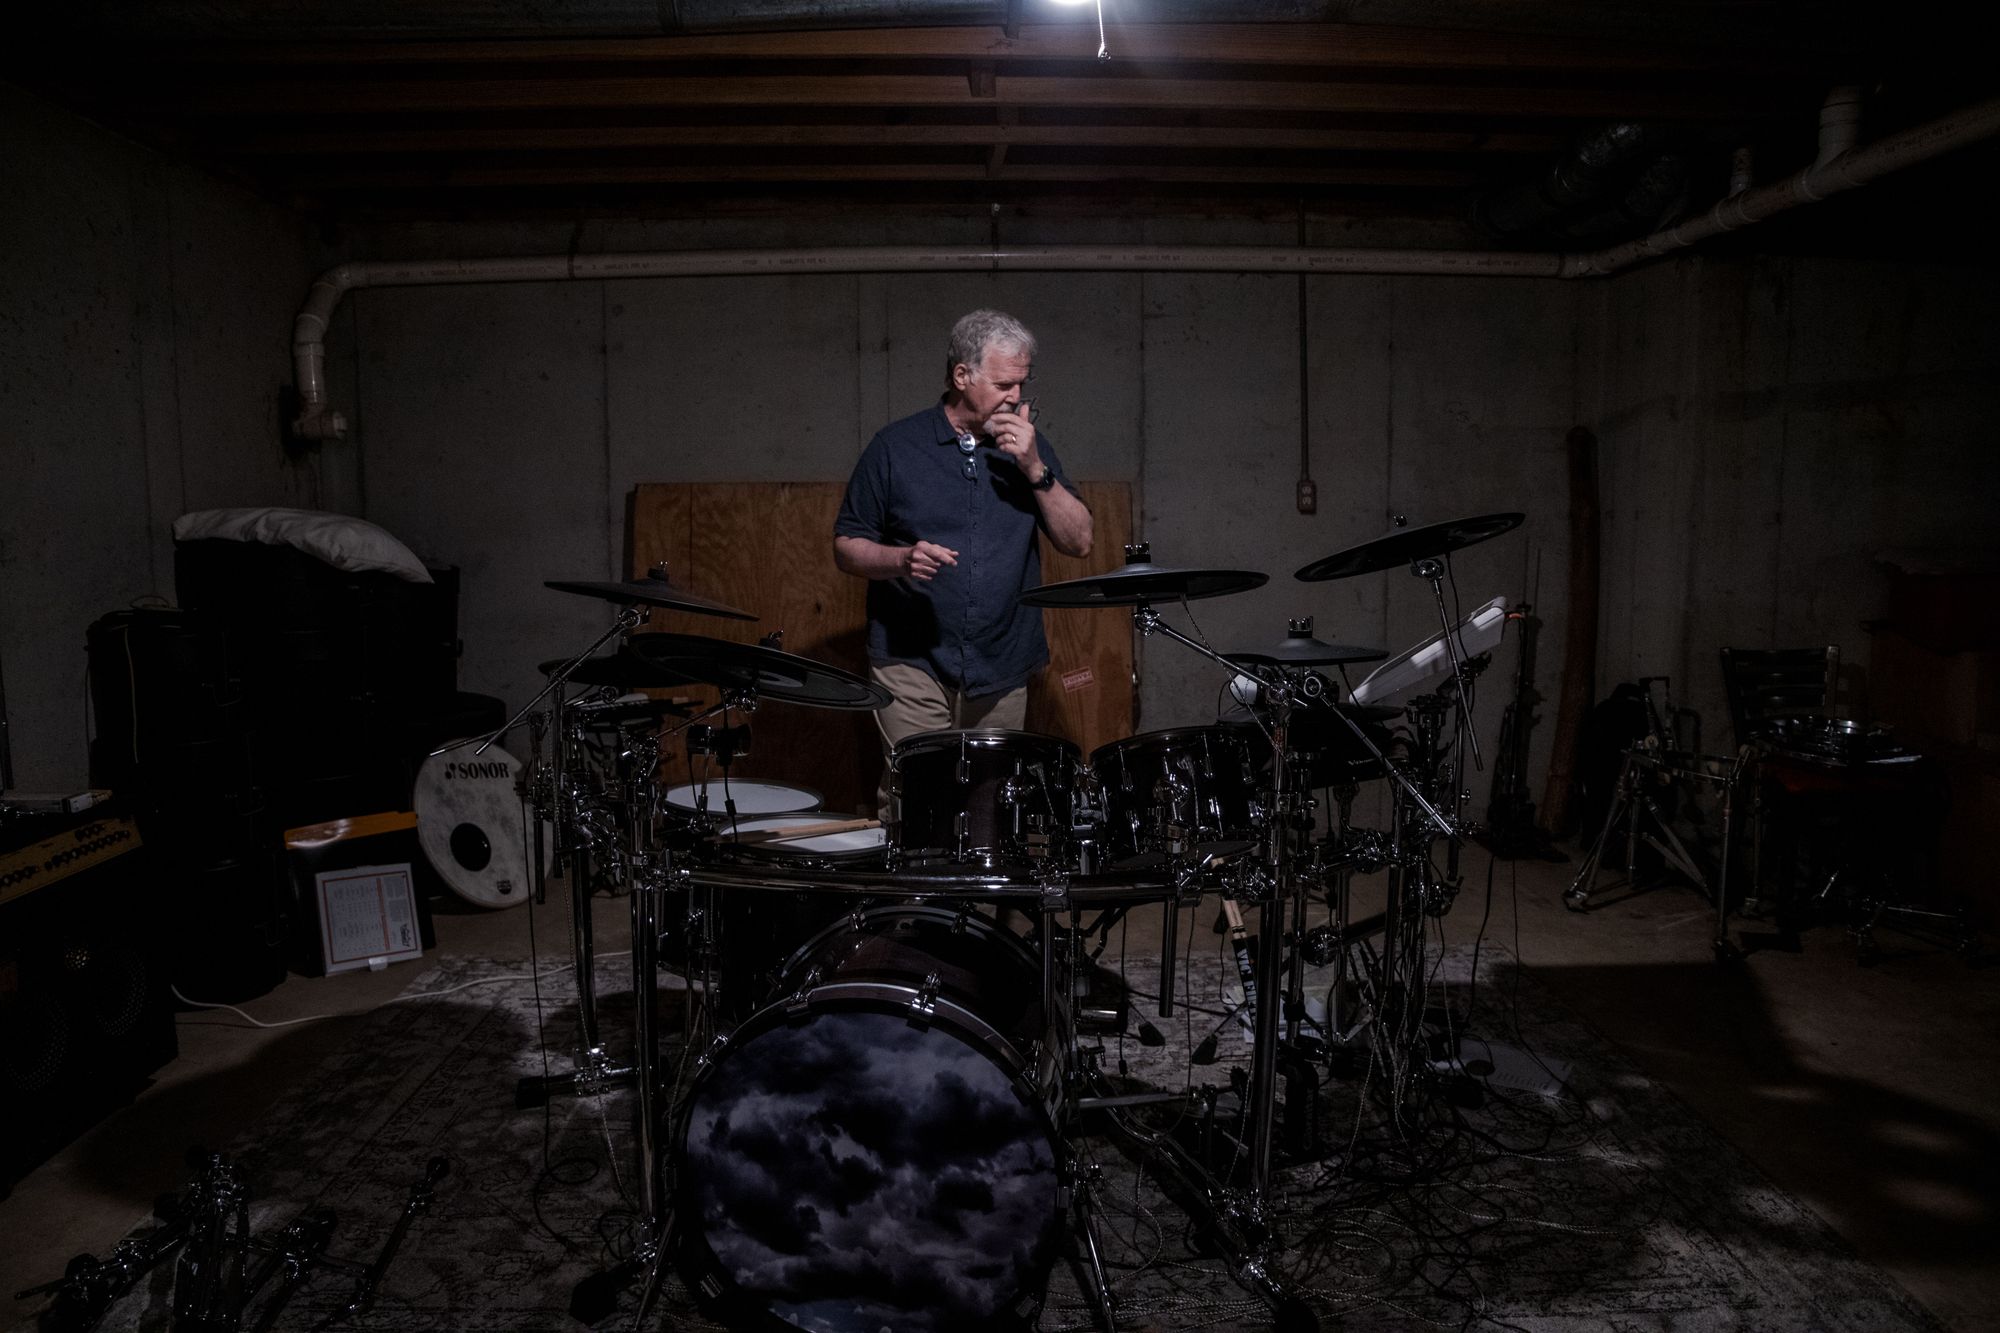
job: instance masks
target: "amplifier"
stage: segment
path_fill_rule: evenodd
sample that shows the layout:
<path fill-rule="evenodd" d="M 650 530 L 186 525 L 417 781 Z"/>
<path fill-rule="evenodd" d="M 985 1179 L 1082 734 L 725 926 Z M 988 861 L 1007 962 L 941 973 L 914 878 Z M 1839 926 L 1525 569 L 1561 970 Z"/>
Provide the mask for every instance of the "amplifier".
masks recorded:
<path fill-rule="evenodd" d="M 0 905 L 10 902 L 139 848 L 143 844 L 136 823 L 126 816 L 99 817 L 44 837 L 15 850 L 0 851 Z"/>
<path fill-rule="evenodd" d="M 0 1140 L 0 1192 L 106 1112 L 141 1090 L 150 1074 L 178 1053 L 173 1013 L 162 963 L 157 874 L 130 818 L 94 809 L 89 816 L 49 817 L 33 821 L 0 847 L 0 967 L 0 1105 L 6 1106 L 10 1129 Z"/>

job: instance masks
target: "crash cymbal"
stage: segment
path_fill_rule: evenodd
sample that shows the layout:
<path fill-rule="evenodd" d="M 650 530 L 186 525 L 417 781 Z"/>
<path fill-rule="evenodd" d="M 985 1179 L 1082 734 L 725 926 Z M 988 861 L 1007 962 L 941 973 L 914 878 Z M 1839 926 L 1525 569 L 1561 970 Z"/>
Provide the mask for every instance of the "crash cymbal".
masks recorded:
<path fill-rule="evenodd" d="M 1382 661 L 1389 656 L 1387 649 L 1363 646 L 1328 643 L 1314 638 L 1312 617 L 1289 620 L 1287 636 L 1274 646 L 1250 652 L 1225 654 L 1231 662 L 1265 665 L 1313 666 Z"/>
<path fill-rule="evenodd" d="M 590 596 L 613 602 L 643 605 L 744 620 L 757 620 L 756 615 L 689 592 L 672 584 L 663 567 L 656 567 L 642 578 L 620 582 L 566 581 L 547 581 L 544 586 L 556 590 Z"/>
<path fill-rule="evenodd" d="M 1269 575 L 1247 570 L 1175 568 L 1151 564 L 1148 544 L 1126 545 L 1126 564 L 1116 571 L 1045 585 L 1021 595 L 1017 602 L 1029 606 L 1063 608 L 1132 606 L 1148 603 L 1203 599 L 1246 591 L 1266 584 Z"/>
<path fill-rule="evenodd" d="M 854 710 L 877 710 L 889 704 L 891 694 L 862 677 L 816 661 L 768 647 L 693 635 L 653 633 L 634 635 L 624 650 L 653 665 L 684 678 L 728 690 L 750 691 L 762 697 L 810 706 Z"/>
<path fill-rule="evenodd" d="M 1394 531 L 1383 537 L 1343 550 L 1298 569 L 1295 577 L 1303 582 L 1323 581 L 1388 569 L 1444 554 L 1510 531 L 1524 522 L 1525 514 L 1509 511 Z"/>
<path fill-rule="evenodd" d="M 697 682 L 691 676 L 675 672 L 622 650 L 618 652 L 585 659 L 567 678 L 571 684 L 593 686 L 611 686 L 626 690 L 673 688 Z M 544 676 L 555 674 L 569 659 L 553 659 L 540 664 L 539 669 Z"/>

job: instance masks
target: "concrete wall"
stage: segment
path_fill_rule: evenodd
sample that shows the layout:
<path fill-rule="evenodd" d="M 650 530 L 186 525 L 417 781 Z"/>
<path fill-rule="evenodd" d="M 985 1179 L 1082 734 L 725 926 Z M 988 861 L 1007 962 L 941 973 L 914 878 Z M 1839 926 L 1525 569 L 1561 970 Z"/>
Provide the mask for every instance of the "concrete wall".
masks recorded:
<path fill-rule="evenodd" d="M 1862 623 L 1888 614 L 1888 579 L 1876 557 L 1893 549 L 1993 549 L 2000 522 L 2000 336 L 1990 314 L 2000 300 L 2000 272 L 1947 264 L 1824 259 L 1725 261 L 1690 258 L 1624 275 L 1600 292 L 1603 375 L 1593 383 L 1597 404 L 1587 416 L 1600 434 L 1605 512 L 1600 688 L 1643 675 L 1671 675 L 1678 698 L 1700 711 L 1709 750 L 1733 746 L 1718 659 L 1720 648 L 1837 645 L 1844 661 L 1842 707 L 1866 717 L 1869 642 Z"/>
<path fill-rule="evenodd" d="M 0 411 L 0 665 L 18 787 L 31 790 L 80 787 L 86 781 L 84 632 L 90 621 L 147 594 L 173 595 L 170 522 L 189 509 L 245 504 L 318 504 L 317 465 L 290 462 L 282 448 L 278 400 L 289 379 L 289 319 L 315 267 L 301 222 L 291 215 L 0 84 Z"/>
<path fill-rule="evenodd" d="M 1022 316 L 1044 340 L 1035 383 L 1044 428 L 1076 475 L 1132 481 L 1139 528 L 1162 563 L 1253 568 L 1273 575 L 1266 588 L 1170 614 L 1224 651 L 1276 642 L 1289 616 L 1314 615 L 1320 637 L 1401 649 L 1439 628 L 1429 589 L 1402 571 L 1310 586 L 1290 577 L 1298 566 L 1388 530 L 1392 514 L 1420 523 L 1509 508 L 1529 511 L 1526 528 L 1458 558 L 1455 571 L 1465 610 L 1495 595 L 1541 597 L 1551 643 L 1560 643 L 1567 548 L 1563 440 L 1578 398 L 1576 327 L 1589 299 L 1585 288 L 1495 280 L 1313 277 L 1309 282 L 1310 446 L 1322 503 L 1316 516 L 1299 515 L 1298 279 L 1288 276 L 1117 274 L 949 275 L 697 279 L 355 292 L 338 320 L 331 359 L 334 399 L 355 416 L 361 510 L 431 558 L 464 566 L 465 687 L 520 701 L 539 683 L 535 663 L 581 646 L 606 619 L 602 606 L 542 589 L 544 579 L 623 576 L 625 499 L 635 482 L 654 480 L 842 480 L 876 426 L 930 403 L 941 385 L 943 333 L 963 310 L 990 303 Z M 1156 640 L 1142 649 L 1142 728 L 1211 722 L 1221 676 L 1187 650 Z M 558 251 L 575 238 L 508 227 L 453 233 L 413 228 L 359 238 L 369 255 Z M 606 249 L 796 243 L 793 223 L 727 228 L 595 228 L 587 244 Z M 1237 222 L 1165 238 L 1288 243 L 1292 229 Z M 1484 734 L 1495 733 L 1513 658 L 1509 645 L 1479 696 Z M 909 238 L 887 224 L 850 223 L 804 237 L 819 245 Z M 933 224 L 922 239 L 983 243 L 984 224 Z M 1032 240 L 1105 239 L 1101 221 L 1070 234 L 1046 224 Z M 1157 225 L 1117 224 L 1117 240 L 1163 239 Z"/>
<path fill-rule="evenodd" d="M 533 663 L 579 645 L 604 619 L 600 607 L 541 589 L 544 578 L 622 576 L 624 499 L 638 480 L 839 480 L 874 427 L 931 400 L 944 328 L 962 310 L 985 303 L 1013 310 L 1043 336 L 1037 383 L 1045 427 L 1076 473 L 1132 481 L 1140 531 L 1162 563 L 1263 569 L 1270 585 L 1171 615 L 1224 651 L 1277 640 L 1288 616 L 1312 614 L 1320 637 L 1403 649 L 1438 627 L 1428 587 L 1400 571 L 1308 586 L 1289 577 L 1301 564 L 1384 532 L 1395 514 L 1420 523 L 1499 510 L 1525 510 L 1525 527 L 1457 557 L 1457 591 L 1464 610 L 1498 594 L 1535 604 L 1544 634 L 1530 779 L 1539 797 L 1561 665 L 1569 552 L 1564 432 L 1581 422 L 1602 437 L 1605 597 L 1597 692 L 1641 674 L 1671 674 L 1718 746 L 1728 742 L 1715 653 L 1723 643 L 1839 642 L 1860 660 L 1855 624 L 1881 608 L 1871 555 L 1882 546 L 1991 530 L 1995 494 L 1993 336 L 1982 321 L 1992 282 L 1977 274 L 1886 263 L 1683 260 L 1596 283 L 1318 276 L 1307 282 L 1311 468 L 1321 490 L 1317 515 L 1298 515 L 1298 281 L 1295 277 L 1151 274 L 818 276 L 358 292 L 337 332 L 333 393 L 357 418 L 358 507 L 433 558 L 465 565 L 465 686 L 521 700 L 538 680 Z M 984 219 L 954 222 L 780 221 L 597 226 L 575 234 L 535 228 L 403 228 L 356 237 L 356 255 L 494 254 L 747 245 L 986 242 Z M 1209 721 L 1220 680 L 1186 650 L 1154 640 L 1142 650 L 1141 728 Z M 1008 240 L 1291 242 L 1289 224 L 1102 220 L 1037 224 Z M 1492 745 L 1516 660 L 1510 640 L 1478 690 L 1481 738 Z M 1483 808 L 1489 773 L 1469 782 Z"/>
<path fill-rule="evenodd" d="M 7 104 L 10 150 L 56 209 L 9 214 L 12 363 L 35 367 L 6 384 L 23 493 L 46 521 L 8 520 L 9 587 L 62 586 L 50 599 L 9 593 L 7 682 L 16 731 L 58 737 L 77 708 L 80 629 L 94 613 L 170 583 L 163 524 L 184 507 L 261 500 L 315 504 L 380 521 L 430 559 L 464 568 L 464 686 L 519 702 L 539 681 L 535 663 L 582 645 L 605 621 L 600 605 L 542 589 L 545 578 L 622 576 L 627 495 L 642 480 L 840 480 L 873 428 L 932 399 L 944 328 L 973 304 L 1008 307 L 1040 331 L 1043 423 L 1074 473 L 1132 482 L 1140 532 L 1164 563 L 1251 567 L 1273 575 L 1265 589 L 1172 615 L 1225 651 L 1275 641 L 1289 616 L 1313 614 L 1320 637 L 1403 649 L 1438 625 L 1428 589 L 1401 571 L 1305 586 L 1290 571 L 1389 528 L 1511 508 L 1530 515 L 1523 529 L 1461 554 L 1454 566 L 1463 609 L 1496 595 L 1533 602 L 1544 625 L 1535 791 L 1552 729 L 1569 559 L 1563 433 L 1585 423 L 1602 437 L 1606 530 L 1599 684 L 1668 672 L 1726 743 L 1715 650 L 1726 642 L 1838 642 L 1862 659 L 1853 626 L 1880 608 L 1877 548 L 1991 530 L 1994 504 L 1992 278 L 1969 270 L 1825 260 L 1678 261 L 1597 283 L 1325 276 L 1307 281 L 1308 439 L 1321 510 L 1297 514 L 1299 282 L 1295 277 L 1155 274 L 808 276 L 360 291 L 340 308 L 330 340 L 329 381 L 355 433 L 293 465 L 278 446 L 274 400 L 309 248 L 289 218 L 18 99 Z M 989 219 L 971 211 L 955 218 L 746 218 L 660 223 L 381 226 L 336 238 L 341 258 L 990 240 Z M 1007 218 L 1007 241 L 1293 243 L 1289 220 Z M 1184 650 L 1156 641 L 1144 646 L 1141 726 L 1184 725 L 1213 717 L 1217 679 Z M 1514 662 L 1509 642 L 1478 692 L 1482 737 L 1492 742 Z M 1320 244 L 1424 243 L 1429 237 L 1325 228 Z"/>

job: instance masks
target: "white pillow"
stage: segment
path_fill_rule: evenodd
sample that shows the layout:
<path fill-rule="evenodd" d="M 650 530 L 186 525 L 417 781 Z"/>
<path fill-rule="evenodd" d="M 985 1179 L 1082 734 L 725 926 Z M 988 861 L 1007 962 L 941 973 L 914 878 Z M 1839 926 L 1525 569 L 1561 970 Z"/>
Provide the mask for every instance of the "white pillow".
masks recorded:
<path fill-rule="evenodd" d="M 178 517 L 172 528 L 176 542 L 216 539 L 249 541 L 272 545 L 289 545 L 339 569 L 354 572 L 385 572 L 414 583 L 433 583 L 433 579 L 420 560 L 398 539 L 374 524 L 350 516 L 302 509 L 268 507 L 217 509 L 191 512 Z"/>

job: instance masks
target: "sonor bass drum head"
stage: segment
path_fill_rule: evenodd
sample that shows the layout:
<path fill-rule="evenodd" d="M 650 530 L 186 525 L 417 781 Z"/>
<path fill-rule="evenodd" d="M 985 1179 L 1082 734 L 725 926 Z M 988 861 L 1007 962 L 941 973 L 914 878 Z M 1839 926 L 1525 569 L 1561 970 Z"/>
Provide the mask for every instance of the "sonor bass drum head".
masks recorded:
<path fill-rule="evenodd" d="M 478 906 L 497 909 L 524 904 L 533 888 L 523 844 L 528 829 L 517 787 L 521 764 L 497 745 L 475 755 L 476 745 L 465 745 L 430 757 L 420 769 L 414 786 L 413 807 L 417 816 L 419 843 L 426 858 L 452 891 Z"/>

